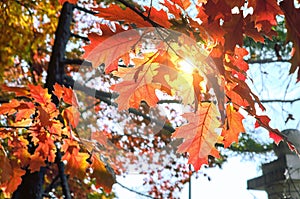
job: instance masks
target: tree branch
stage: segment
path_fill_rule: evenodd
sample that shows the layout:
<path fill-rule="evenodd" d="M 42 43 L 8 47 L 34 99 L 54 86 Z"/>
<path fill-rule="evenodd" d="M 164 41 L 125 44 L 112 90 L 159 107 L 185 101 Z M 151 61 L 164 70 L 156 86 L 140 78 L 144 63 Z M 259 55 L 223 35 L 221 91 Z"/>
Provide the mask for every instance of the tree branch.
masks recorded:
<path fill-rule="evenodd" d="M 118 105 L 110 100 L 116 97 L 117 97 L 117 95 L 113 95 L 110 93 L 105 92 L 94 89 L 78 84 L 74 87 L 75 82 L 71 77 L 67 76 L 66 75 L 64 85 L 83 92 L 88 95 L 96 98 L 110 105 L 117 107 L 117 106 Z M 172 133 L 176 130 L 174 128 L 165 124 L 162 124 L 162 122 L 154 118 L 152 118 L 142 113 L 136 109 L 132 108 L 129 108 L 128 110 L 129 112 L 139 116 L 142 116 L 143 118 L 152 122 L 163 126 L 162 128 L 170 132 L 171 133 Z"/>
<path fill-rule="evenodd" d="M 161 28 L 163 27 L 159 24 L 155 22 L 148 17 L 146 16 L 140 11 L 132 5 L 125 0 L 116 0 L 116 1 L 121 3 L 133 11 L 141 17 L 146 21 L 150 23 L 153 27 L 161 27 Z"/>
<path fill-rule="evenodd" d="M 277 103 L 275 102 L 280 103 L 293 103 L 297 101 L 300 101 L 300 98 L 296 98 L 294 99 L 289 100 L 275 99 L 261 100 L 259 100 L 263 103 Z"/>
<path fill-rule="evenodd" d="M 77 5 L 75 5 L 74 8 L 75 8 L 86 13 L 94 15 L 98 14 L 98 12 L 95 12 L 87 9 L 83 7 L 81 7 Z"/>
<path fill-rule="evenodd" d="M 249 64 L 253 64 L 257 63 L 262 64 L 270 63 L 279 62 L 287 62 L 291 61 L 287 59 L 277 60 L 269 59 L 265 59 L 263 60 L 244 60 Z"/>
<path fill-rule="evenodd" d="M 142 196 L 153 199 L 158 199 L 156 198 L 151 196 L 137 191 L 128 187 L 127 187 L 124 185 L 118 182 L 115 183 L 117 184 L 123 188 L 127 190 Z"/>

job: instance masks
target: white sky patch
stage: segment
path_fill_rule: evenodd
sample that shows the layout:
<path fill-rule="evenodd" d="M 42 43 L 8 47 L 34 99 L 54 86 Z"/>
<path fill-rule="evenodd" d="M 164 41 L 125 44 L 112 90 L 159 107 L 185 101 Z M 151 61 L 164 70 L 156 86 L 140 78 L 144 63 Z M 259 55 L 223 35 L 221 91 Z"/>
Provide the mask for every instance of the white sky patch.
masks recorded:
<path fill-rule="evenodd" d="M 234 14 L 239 14 L 240 12 L 238 7 L 236 5 L 233 9 L 232 7 L 231 13 Z"/>

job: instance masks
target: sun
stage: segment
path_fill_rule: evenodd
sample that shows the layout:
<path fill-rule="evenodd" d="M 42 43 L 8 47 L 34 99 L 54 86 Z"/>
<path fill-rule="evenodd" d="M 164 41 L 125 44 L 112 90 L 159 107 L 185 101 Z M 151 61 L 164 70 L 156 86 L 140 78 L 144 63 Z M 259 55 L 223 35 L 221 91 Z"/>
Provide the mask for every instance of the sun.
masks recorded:
<path fill-rule="evenodd" d="M 193 73 L 196 68 L 193 64 L 191 64 L 188 60 L 180 59 L 177 63 L 178 66 L 177 66 L 179 70 L 180 70 L 185 73 L 189 74 L 193 74 Z"/>

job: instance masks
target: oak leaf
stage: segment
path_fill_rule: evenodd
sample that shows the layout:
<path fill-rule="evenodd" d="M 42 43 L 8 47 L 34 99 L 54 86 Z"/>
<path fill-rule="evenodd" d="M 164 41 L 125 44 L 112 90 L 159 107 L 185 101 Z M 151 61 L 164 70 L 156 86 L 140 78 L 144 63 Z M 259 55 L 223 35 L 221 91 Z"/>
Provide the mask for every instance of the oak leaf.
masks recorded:
<path fill-rule="evenodd" d="M 9 181 L 11 176 L 12 176 L 12 168 L 10 162 L 10 160 L 8 158 L 6 153 L 1 145 L 0 146 L 0 163 L 1 161 L 0 168 L 0 185 Z"/>
<path fill-rule="evenodd" d="M 146 64 L 141 66 L 132 68 L 127 68 L 122 70 L 121 75 L 117 72 L 113 73 L 117 76 L 122 76 L 123 72 L 127 71 L 126 75 L 122 77 L 123 81 L 113 86 L 113 90 L 119 93 L 119 96 L 116 101 L 118 104 L 118 110 L 125 110 L 133 106 L 138 108 L 140 101 L 144 100 L 150 105 L 155 106 L 158 100 L 155 93 L 155 89 L 159 89 L 160 85 L 156 83 L 153 83 L 153 78 L 157 73 L 156 69 L 159 67 L 157 64 Z"/>
<path fill-rule="evenodd" d="M 240 133 L 244 133 L 245 131 L 242 121 L 244 118 L 238 111 L 234 109 L 234 107 L 230 104 L 228 104 L 226 108 L 226 113 L 227 119 L 226 117 L 225 123 L 223 127 L 222 134 L 221 134 L 224 138 L 223 142 L 225 148 L 229 147 L 233 142 L 238 143 L 238 138 Z"/>
<path fill-rule="evenodd" d="M 63 155 L 62 160 L 66 160 L 67 162 L 65 173 L 70 174 L 71 177 L 75 177 L 76 176 L 83 179 L 86 175 L 86 171 L 89 166 L 87 159 L 89 158 L 89 154 L 83 152 L 79 152 L 79 148 L 80 150 L 78 143 L 74 140 L 69 140 L 65 139 L 63 144 L 62 146 L 62 150 L 63 150 L 65 154 Z"/>
<path fill-rule="evenodd" d="M 300 63 L 300 19 L 299 21 L 300 13 L 300 9 L 295 9 L 293 1 L 283 1 L 279 4 L 282 9 L 285 15 L 286 24 L 287 32 L 287 42 L 292 40 L 293 44 L 293 48 L 291 62 L 292 65 L 290 69 L 290 73 L 294 73 L 298 68 L 298 72 L 297 81 L 300 81 L 300 69 L 299 71 Z"/>
<path fill-rule="evenodd" d="M 9 181 L 3 186 L 1 188 L 5 197 L 6 198 L 10 198 L 11 195 L 17 188 L 21 183 L 22 182 L 22 178 L 21 178 L 26 172 L 26 171 L 22 169 L 17 167 L 13 167 L 12 174 L 12 175 Z"/>
<path fill-rule="evenodd" d="M 46 166 L 45 160 L 46 159 L 42 157 L 37 153 L 36 153 L 30 156 L 30 163 L 28 168 L 30 171 L 31 172 L 35 172 L 40 171 L 40 168 Z"/>
<path fill-rule="evenodd" d="M 56 83 L 55 83 L 53 87 L 55 89 L 52 91 L 54 95 L 59 99 L 57 100 L 61 100 L 62 96 L 63 96 L 64 90 L 62 86 L 60 84 Z"/>
<path fill-rule="evenodd" d="M 46 87 L 45 89 L 43 88 L 39 85 L 35 86 L 36 85 L 29 84 L 28 86 L 30 91 L 30 95 L 34 100 L 35 102 L 40 103 L 43 107 L 43 105 L 45 106 L 49 103 L 51 103 L 51 96 L 48 92 L 48 90 Z"/>
<path fill-rule="evenodd" d="M 72 106 L 75 106 L 76 108 L 78 107 L 78 103 L 77 98 L 74 92 L 71 88 L 63 87 L 63 93 L 64 91 L 63 97 L 63 101 L 68 104 Z"/>
<path fill-rule="evenodd" d="M 255 128 L 258 128 L 259 126 L 263 127 L 269 131 L 269 137 L 273 139 L 276 144 L 279 144 L 283 139 L 284 138 L 280 136 L 280 131 L 279 133 L 278 129 L 274 129 L 269 126 L 269 123 L 271 119 L 268 116 L 264 115 L 260 115 L 262 116 L 258 116 L 254 117 L 256 118 Z"/>
<path fill-rule="evenodd" d="M 79 122 L 80 114 L 77 108 L 73 106 L 71 106 L 63 110 L 63 113 L 62 113 L 67 120 L 71 125 L 74 128 L 76 128 Z"/>
<path fill-rule="evenodd" d="M 152 25 L 140 16 L 129 8 L 123 9 L 119 6 L 115 4 L 111 4 L 109 7 L 103 8 L 99 7 L 94 9 L 95 11 L 99 12 L 96 16 L 103 18 L 107 20 L 116 21 L 122 21 L 127 24 L 134 24 L 139 27 L 148 27 Z"/>
<path fill-rule="evenodd" d="M 167 8 L 168 8 L 169 13 L 173 14 L 175 18 L 175 19 L 179 19 L 181 16 L 181 10 L 178 8 L 177 7 L 173 2 L 169 0 L 165 0 L 164 2 L 160 2 L 160 4 Z"/>
<path fill-rule="evenodd" d="M 28 118 L 33 114 L 35 113 L 35 107 L 33 103 L 31 102 L 20 102 L 20 106 L 17 108 L 18 110 L 16 114 L 16 118 L 15 119 L 16 121 L 20 121 L 20 120 Z"/>
<path fill-rule="evenodd" d="M 216 133 L 216 129 L 220 127 L 221 124 L 219 120 L 219 113 L 216 107 L 213 103 L 205 103 L 207 102 L 199 104 L 199 110 L 195 113 L 186 113 L 182 116 L 188 120 L 188 124 L 178 127 L 172 137 L 177 138 L 184 138 L 184 142 L 179 146 L 177 152 L 181 153 L 188 152 L 189 154 L 189 158 L 188 163 L 193 165 L 195 170 L 199 170 L 202 164 L 208 164 L 208 155 L 212 155 L 218 158 L 218 153 L 215 147 L 215 144 L 221 141 L 222 137 Z"/>
<path fill-rule="evenodd" d="M 105 71 L 108 73 L 112 71 L 117 69 L 116 61 L 118 61 L 120 57 L 128 54 L 134 47 L 138 41 L 139 41 L 140 37 L 139 33 L 135 30 L 129 30 L 121 32 L 115 32 L 109 31 L 114 34 L 109 34 L 109 37 L 106 37 L 104 33 L 104 39 L 100 36 L 96 34 L 90 34 L 88 38 L 92 41 L 90 45 L 84 48 L 85 52 L 83 57 L 89 61 L 92 61 L 93 67 L 97 67 L 102 64 L 106 65 L 105 66 Z"/>
<path fill-rule="evenodd" d="M 257 29 L 262 29 L 267 33 L 271 30 L 272 26 L 276 26 L 277 25 L 276 16 L 282 14 L 283 14 L 276 0 L 250 0 L 248 6 L 253 8 L 254 11 L 251 17 L 254 22 L 255 22 L 255 26 L 259 28 Z"/>
<path fill-rule="evenodd" d="M 4 114 L 11 115 L 17 112 L 17 107 L 19 107 L 20 103 L 18 100 L 14 99 L 13 99 L 9 102 L 11 103 L 7 103 L 1 104 L 0 109 L 0 114 Z"/>
<path fill-rule="evenodd" d="M 91 158 L 92 163 L 91 166 L 92 170 L 93 168 L 93 172 L 91 175 L 92 178 L 95 178 L 96 182 L 95 186 L 96 186 L 97 189 L 101 187 L 103 188 L 105 192 L 111 192 L 112 186 L 116 181 L 115 182 L 115 178 L 111 172 L 107 169 L 105 164 L 94 154 L 93 154 Z"/>
<path fill-rule="evenodd" d="M 14 87 L 8 86 L 4 84 L 3 86 L 2 84 L 2 91 L 12 92 L 16 94 L 14 95 L 18 97 L 23 96 L 28 96 L 29 92 L 28 91 L 25 87 Z"/>

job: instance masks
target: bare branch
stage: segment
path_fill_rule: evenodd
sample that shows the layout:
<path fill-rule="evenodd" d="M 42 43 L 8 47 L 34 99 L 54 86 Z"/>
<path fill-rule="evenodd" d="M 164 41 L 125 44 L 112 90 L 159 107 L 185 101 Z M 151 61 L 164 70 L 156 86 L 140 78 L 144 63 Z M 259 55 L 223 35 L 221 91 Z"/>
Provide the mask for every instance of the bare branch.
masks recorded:
<path fill-rule="evenodd" d="M 287 62 L 291 61 L 287 59 L 277 60 L 269 59 L 265 59 L 263 60 L 244 60 L 249 64 L 253 64 L 257 63 L 262 64 L 270 63 L 279 62 Z"/>
<path fill-rule="evenodd" d="M 121 186 L 121 187 L 127 190 L 142 196 L 153 199 L 158 199 L 156 198 L 151 196 L 137 191 L 128 187 L 127 187 L 124 185 L 118 182 L 115 183 Z"/>
<path fill-rule="evenodd" d="M 121 3 L 133 11 L 141 17 L 146 21 L 150 23 L 153 27 L 162 27 L 161 25 L 155 22 L 148 17 L 146 16 L 140 11 L 132 5 L 126 1 L 124 0 L 118 0 L 116 1 Z"/>

